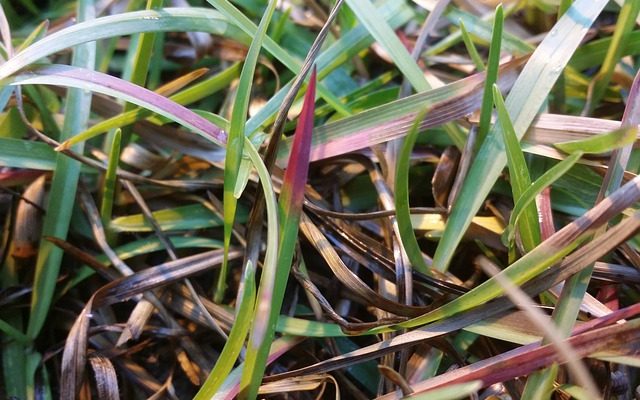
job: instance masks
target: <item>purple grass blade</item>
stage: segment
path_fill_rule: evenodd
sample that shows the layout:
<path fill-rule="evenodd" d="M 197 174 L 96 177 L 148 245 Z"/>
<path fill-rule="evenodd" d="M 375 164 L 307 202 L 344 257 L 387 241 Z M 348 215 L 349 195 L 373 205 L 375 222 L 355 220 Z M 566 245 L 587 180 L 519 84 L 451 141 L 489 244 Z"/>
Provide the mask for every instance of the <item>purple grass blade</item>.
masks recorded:
<path fill-rule="evenodd" d="M 220 146 L 225 146 L 227 138 L 225 131 L 199 115 L 167 98 L 147 89 L 118 78 L 102 73 L 75 67 L 60 65 L 47 65 L 33 67 L 20 74 L 6 79 L 5 82 L 16 85 L 33 84 L 39 84 L 72 87 L 84 89 L 116 97 L 148 109 L 164 116 L 192 130 Z"/>

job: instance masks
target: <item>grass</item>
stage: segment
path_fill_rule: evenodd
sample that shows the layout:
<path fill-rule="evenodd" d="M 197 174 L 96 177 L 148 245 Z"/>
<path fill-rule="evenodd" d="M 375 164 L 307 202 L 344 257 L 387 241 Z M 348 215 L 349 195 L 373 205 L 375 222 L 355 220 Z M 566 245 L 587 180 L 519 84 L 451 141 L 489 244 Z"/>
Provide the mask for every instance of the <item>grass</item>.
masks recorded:
<path fill-rule="evenodd" d="M 529 399 L 625 399 L 639 388 L 640 292 L 640 213 L 640 155 L 636 150 L 640 86 L 639 3 L 633 0 L 511 1 L 505 3 L 389 0 L 311 0 L 303 2 L 252 0 L 195 0 L 172 7 L 154 0 L 96 4 L 84 0 L 43 3 L 21 0 L 0 6 L 0 215 L 3 219 L 0 266 L 0 398 L 196 398 L 201 399 L 308 398 L 455 399 L 493 396 Z"/>

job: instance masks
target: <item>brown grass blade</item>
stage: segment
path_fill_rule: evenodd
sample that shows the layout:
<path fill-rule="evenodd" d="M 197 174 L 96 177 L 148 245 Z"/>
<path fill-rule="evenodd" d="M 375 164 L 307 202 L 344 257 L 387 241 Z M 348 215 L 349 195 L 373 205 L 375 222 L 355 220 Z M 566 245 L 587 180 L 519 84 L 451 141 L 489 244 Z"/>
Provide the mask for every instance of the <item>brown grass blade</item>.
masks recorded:
<path fill-rule="evenodd" d="M 97 395 L 99 400 L 119 400 L 120 398 L 117 378 L 114 366 L 109 359 L 103 356 L 95 354 L 92 354 L 89 358 L 89 362 L 93 371 L 94 377 L 96 384 Z"/>

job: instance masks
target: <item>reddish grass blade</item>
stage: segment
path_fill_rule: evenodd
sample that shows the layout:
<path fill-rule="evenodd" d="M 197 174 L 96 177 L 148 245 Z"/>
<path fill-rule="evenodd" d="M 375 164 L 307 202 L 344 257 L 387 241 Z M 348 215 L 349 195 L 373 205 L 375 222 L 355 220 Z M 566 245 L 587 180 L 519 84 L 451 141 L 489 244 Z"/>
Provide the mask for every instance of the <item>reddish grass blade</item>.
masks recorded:
<path fill-rule="evenodd" d="M 263 375 L 271 343 L 273 339 L 276 320 L 281 308 L 298 235 L 299 226 L 309 165 L 315 108 L 316 72 L 315 67 L 310 78 L 301 114 L 294 136 L 291 154 L 284 178 L 279 201 L 279 207 L 281 223 L 280 240 L 281 245 L 278 256 L 278 262 L 274 271 L 265 270 L 261 279 L 254 321 L 248 344 L 246 361 L 240 386 L 246 387 L 241 392 L 241 398 L 255 398 Z"/>

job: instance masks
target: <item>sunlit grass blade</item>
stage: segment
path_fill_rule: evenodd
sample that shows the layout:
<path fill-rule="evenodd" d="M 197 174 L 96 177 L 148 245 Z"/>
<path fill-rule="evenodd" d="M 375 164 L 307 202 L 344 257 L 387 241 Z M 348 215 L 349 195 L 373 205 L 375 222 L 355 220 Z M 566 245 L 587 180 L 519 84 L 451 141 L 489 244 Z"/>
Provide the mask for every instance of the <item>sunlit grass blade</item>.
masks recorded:
<path fill-rule="evenodd" d="M 247 354 L 241 382 L 242 388 L 241 397 L 250 399 L 255 398 L 261 381 L 274 334 L 275 323 L 281 308 L 291 265 L 296 246 L 300 219 L 309 163 L 311 136 L 313 132 L 316 72 L 314 68 L 307 90 L 303 107 L 295 134 L 295 138 L 291 157 L 284 178 L 279 201 L 280 225 L 280 241 L 277 266 L 275 270 L 264 270 L 260 283 L 254 317 L 247 349 Z"/>
<path fill-rule="evenodd" d="M 506 108 L 513 121 L 514 128 L 518 138 L 522 137 L 540 109 L 555 82 L 592 23 L 606 5 L 606 1 L 577 0 L 562 18 L 556 23 L 551 32 L 538 47 L 527 63 L 506 100 Z M 490 191 L 506 163 L 506 156 L 499 124 L 490 131 L 473 164 L 462 187 L 434 256 L 434 267 L 441 271 L 447 269 L 454 252 L 471 221 Z"/>
<path fill-rule="evenodd" d="M 402 244 L 413 267 L 420 272 L 427 274 L 429 269 L 424 259 L 420 248 L 416 239 L 411 221 L 409 202 L 409 169 L 411 161 L 411 153 L 418 136 L 420 123 L 426 114 L 427 110 L 418 114 L 418 115 L 403 143 L 397 161 L 395 175 L 395 197 L 394 197 L 397 221 Z"/>
<path fill-rule="evenodd" d="M 236 92 L 231 118 L 226 150 L 224 173 L 223 215 L 224 223 L 224 245 L 227 251 L 230 246 L 231 234 L 236 212 L 237 200 L 235 193 L 242 158 L 246 132 L 245 127 L 254 74 L 256 66 L 264 38 L 275 9 L 276 1 L 271 0 L 262 18 L 248 52 L 240 76 L 240 80 Z M 225 294 L 228 264 L 225 258 L 219 275 L 214 298 L 216 302 L 220 302 Z"/>
<path fill-rule="evenodd" d="M 598 135 L 584 139 L 557 143 L 553 146 L 566 153 L 571 153 L 579 151 L 588 154 L 600 154 L 632 144 L 636 139 L 638 132 L 637 127 L 632 127 L 626 126 L 606 134 Z"/>
<path fill-rule="evenodd" d="M 49 21 L 42 21 L 29 35 L 16 49 L 17 52 L 21 52 L 23 50 L 27 48 L 34 42 L 41 39 L 46 33 L 48 29 L 49 25 Z"/>
<path fill-rule="evenodd" d="M 504 21 L 504 15 L 501 3 L 496 9 L 495 14 L 490 49 L 487 64 L 487 69 L 484 88 L 482 103 L 480 110 L 480 118 L 476 141 L 476 149 L 479 149 L 481 145 L 484 141 L 489 131 L 491 124 L 491 117 L 493 109 L 493 87 L 497 79 L 498 74 Z"/>
<path fill-rule="evenodd" d="M 202 8 L 165 8 L 167 9 L 140 11 L 102 17 L 91 21 L 81 22 L 56 32 L 36 42 L 16 55 L 10 60 L 0 66 L 0 79 L 3 79 L 25 67 L 43 58 L 60 51 L 81 44 L 111 37 L 157 31 L 186 31 L 207 32 L 231 38 L 242 43 L 249 43 L 249 37 L 238 29 L 219 13 L 214 10 Z"/>
<path fill-rule="evenodd" d="M 96 92 L 116 97 L 148 109 L 179 123 L 215 143 L 222 146 L 226 143 L 226 133 L 221 129 L 204 118 L 168 99 L 144 88 L 132 84 L 120 79 L 100 73 L 80 68 L 60 65 L 49 65 L 29 69 L 28 73 L 18 75 L 4 79 L 1 83 L 17 85 L 37 84 L 67 86 Z"/>
<path fill-rule="evenodd" d="M 80 163 L 59 153 L 56 160 L 56 166 L 51 185 L 47 210 L 56 210 L 45 215 L 42 236 L 54 236 L 62 239 L 66 238 L 75 201 L 76 190 L 80 173 Z M 27 335 L 34 340 L 41 331 L 48 314 L 56 284 L 63 252 L 48 241 L 42 241 L 39 248 L 34 279 L 34 289 L 31 301 L 31 311 L 27 331 Z M 90 112 L 91 94 L 79 89 L 69 91 L 66 102 L 64 124 L 61 135 L 69 136 L 86 128 Z M 76 66 L 85 68 L 89 70 L 93 68 L 95 61 L 95 42 L 76 47 L 72 61 Z M 78 5 L 78 20 L 94 19 L 95 11 L 91 2 L 82 0 Z M 74 150 L 81 153 L 84 146 L 78 145 Z"/>
<path fill-rule="evenodd" d="M 526 190 L 530 188 L 531 184 L 531 179 L 526 162 L 512 124 L 510 117 L 503 100 L 499 89 L 495 84 L 492 86 L 493 98 L 497 112 L 506 151 L 508 168 L 514 203 L 519 202 Z M 522 217 L 519 221 L 519 229 L 520 235 L 525 251 L 529 251 L 539 244 L 541 239 L 538 218 L 537 208 L 535 203 L 528 203 L 521 211 Z"/>
<path fill-rule="evenodd" d="M 407 396 L 406 399 L 415 400 L 454 400 L 469 397 L 478 391 L 482 386 L 482 381 L 471 381 L 465 383 L 450 385 L 447 387 L 431 390 L 423 393 Z"/>
<path fill-rule="evenodd" d="M 237 63 L 232 66 L 213 76 L 202 81 L 175 94 L 170 96 L 169 99 L 181 105 L 189 105 L 215 93 L 227 87 L 238 75 L 241 65 Z M 138 108 L 117 115 L 99 122 L 89 128 L 83 132 L 67 140 L 60 145 L 60 149 L 66 148 L 80 142 L 88 140 L 112 129 L 121 127 L 135 122 L 153 114 L 153 112 L 144 108 Z"/>

